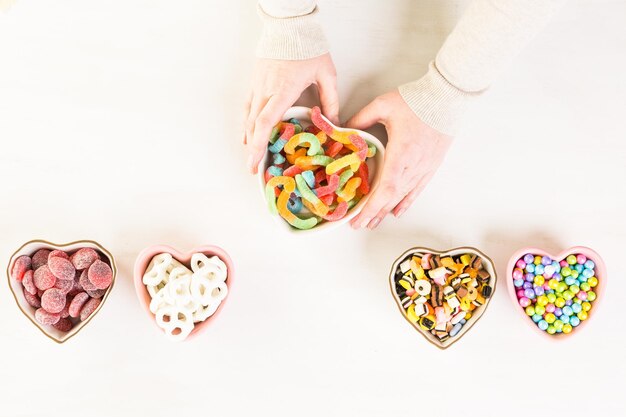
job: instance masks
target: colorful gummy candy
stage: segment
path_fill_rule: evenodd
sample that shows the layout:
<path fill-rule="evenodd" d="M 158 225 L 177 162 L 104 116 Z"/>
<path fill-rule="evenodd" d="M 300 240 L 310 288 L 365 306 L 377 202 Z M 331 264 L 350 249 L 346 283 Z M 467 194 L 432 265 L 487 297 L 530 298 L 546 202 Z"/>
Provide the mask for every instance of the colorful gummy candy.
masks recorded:
<path fill-rule="evenodd" d="M 143 276 L 142 280 L 151 298 L 149 309 L 155 316 L 157 325 L 163 329 L 168 338 L 177 341 L 184 340 L 192 331 L 196 323 L 202 322 L 214 314 L 228 293 L 227 278 L 228 272 L 226 264 L 217 256 L 208 257 L 202 253 L 196 253 L 192 255 L 190 269 L 177 260 L 169 253 L 161 253 L 152 258 Z"/>
<path fill-rule="evenodd" d="M 365 195 L 369 193 L 369 173 L 366 161 L 375 155 L 377 148 L 367 143 L 356 131 L 340 131 L 324 120 L 318 106 L 311 110 L 311 126 L 304 127 L 298 119 L 292 119 L 278 123 L 274 128 L 269 140 L 268 149 L 272 154 L 271 165 L 265 170 L 265 194 L 271 214 L 278 214 L 292 226 L 303 230 L 310 229 L 322 222 L 340 220 Z"/>
<path fill-rule="evenodd" d="M 581 254 L 571 254 L 559 262 L 547 256 L 534 255 L 529 253 L 518 259 L 512 273 L 512 277 L 518 301 L 527 314 L 540 329 L 551 335 L 571 333 L 581 322 L 587 319 L 596 295 L 594 289 L 598 284 L 595 270 L 596 266 L 594 261 Z"/>
<path fill-rule="evenodd" d="M 414 253 L 409 255 L 400 263 L 395 272 L 395 293 L 409 321 L 432 334 L 442 342 L 457 335 L 472 316 L 473 311 L 486 303 L 493 293 L 493 288 L 490 284 L 491 276 L 483 266 L 481 257 L 470 253 L 454 256 L 444 256 L 428 253 Z"/>
<path fill-rule="evenodd" d="M 99 306 L 102 298 L 112 283 L 113 275 L 108 259 L 92 248 L 81 248 L 70 255 L 64 251 L 56 250 L 40 249 L 31 256 L 24 255 L 17 258 L 12 266 L 11 277 L 22 284 L 24 297 L 28 304 L 35 309 L 35 318 L 40 324 L 53 327 L 64 332 L 71 330 L 78 322 L 86 320 Z"/>

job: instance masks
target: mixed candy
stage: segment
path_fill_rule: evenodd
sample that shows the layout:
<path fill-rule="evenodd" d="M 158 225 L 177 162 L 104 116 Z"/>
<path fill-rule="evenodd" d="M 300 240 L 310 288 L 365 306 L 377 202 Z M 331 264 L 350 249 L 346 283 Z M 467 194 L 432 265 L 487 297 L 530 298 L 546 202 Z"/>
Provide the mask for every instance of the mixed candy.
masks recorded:
<path fill-rule="evenodd" d="M 563 333 L 568 334 L 583 321 L 587 319 L 597 294 L 593 290 L 598 284 L 598 279 L 595 275 L 595 262 L 581 254 L 572 254 L 559 262 L 547 256 L 534 255 L 529 253 L 518 259 L 512 274 L 512 278 L 519 304 L 524 308 L 527 315 L 537 324 L 538 328 L 552 335 Z"/>
<path fill-rule="evenodd" d="M 201 322 L 212 316 L 228 293 L 226 282 L 227 278 L 227 265 L 217 256 L 208 257 L 202 253 L 193 254 L 191 260 L 191 270 L 175 259 L 168 253 L 162 253 L 153 257 L 142 279 L 151 297 L 150 310 L 155 316 L 157 325 L 162 328 L 170 339 L 178 341 L 183 340 L 191 333 L 196 323 Z"/>
<path fill-rule="evenodd" d="M 305 127 L 296 119 L 281 122 L 274 127 L 268 145 L 271 157 L 270 166 L 265 170 L 266 196 L 270 212 L 282 216 L 289 224 L 298 229 L 310 229 L 324 221 L 336 221 L 344 217 L 351 208 L 365 195 L 370 191 L 368 166 L 365 160 L 374 156 L 376 152 L 375 146 L 367 143 L 356 131 L 340 131 L 322 118 L 319 107 L 314 107 L 311 111 L 312 125 Z"/>
<path fill-rule="evenodd" d="M 467 253 L 456 256 L 441 256 L 436 254 L 416 252 L 407 256 L 396 269 L 394 279 L 396 296 L 410 322 L 429 332 L 443 342 L 458 335 L 462 328 L 472 316 L 473 311 L 486 303 L 493 291 L 491 275 L 483 266 L 482 258 L 475 254 Z"/>
<path fill-rule="evenodd" d="M 40 324 L 53 327 L 64 332 L 71 330 L 79 321 L 85 321 L 99 306 L 103 297 L 112 284 L 113 274 L 107 258 L 92 248 L 84 247 L 70 254 L 60 250 L 40 249 L 31 256 L 21 256 L 16 259 L 11 270 L 11 277 L 22 284 L 24 297 L 28 304 L 35 309 L 35 318 Z"/>

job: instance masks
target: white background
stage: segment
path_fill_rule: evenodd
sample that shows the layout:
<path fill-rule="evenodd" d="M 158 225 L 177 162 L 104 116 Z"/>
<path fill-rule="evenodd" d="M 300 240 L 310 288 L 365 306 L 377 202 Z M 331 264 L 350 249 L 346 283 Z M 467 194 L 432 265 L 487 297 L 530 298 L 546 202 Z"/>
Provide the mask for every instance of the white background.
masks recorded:
<path fill-rule="evenodd" d="M 0 17 L 0 261 L 3 270 L 13 250 L 34 237 L 60 242 L 84 238 L 97 240 L 115 254 L 120 272 L 110 298 L 97 317 L 71 341 L 59 346 L 46 338 L 17 310 L 6 283 L 0 286 L 0 414 L 8 416 L 61 416 L 181 415 L 194 411 L 207 415 L 464 415 L 468 416 L 619 415 L 626 413 L 624 394 L 626 333 L 624 306 L 626 140 L 624 136 L 626 55 L 626 4 L 622 1 L 571 1 L 469 113 L 465 127 L 433 182 L 402 219 L 388 219 L 374 232 L 343 229 L 312 237 L 288 235 L 264 211 L 256 179 L 247 174 L 241 141 L 242 109 L 260 26 L 253 1 L 163 1 L 159 0 L 55 1 L 20 0 Z M 421 75 L 467 3 L 444 1 L 337 1 L 323 1 L 321 15 L 338 69 L 343 120 L 380 93 Z M 387 281 L 390 264 L 407 248 L 418 245 L 436 248 L 475 245 L 493 258 L 501 277 L 496 294 L 481 321 L 457 345 L 439 352 L 404 321 L 390 295 Z M 231 254 L 237 269 L 231 294 L 221 316 L 203 335 L 188 343 L 172 344 L 159 334 L 137 302 L 132 283 L 132 265 L 140 249 L 164 242 L 185 250 L 202 243 L 219 244 Z M 506 295 L 504 269 L 510 254 L 522 246 L 537 245 L 553 252 L 575 244 L 589 245 L 603 255 L 611 277 L 607 293 L 590 325 L 562 344 L 545 340 L 524 324 Z"/>

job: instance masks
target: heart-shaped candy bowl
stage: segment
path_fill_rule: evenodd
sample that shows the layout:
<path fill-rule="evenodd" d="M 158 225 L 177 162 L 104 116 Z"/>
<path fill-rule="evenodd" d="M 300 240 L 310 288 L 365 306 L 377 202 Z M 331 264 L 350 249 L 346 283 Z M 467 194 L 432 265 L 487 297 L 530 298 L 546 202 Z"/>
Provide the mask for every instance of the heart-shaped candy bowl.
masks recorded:
<path fill-rule="evenodd" d="M 222 310 L 231 288 L 234 274 L 233 262 L 228 254 L 218 246 L 206 245 L 197 247 L 187 253 L 183 253 L 169 246 L 163 245 L 155 245 L 145 249 L 138 255 L 134 267 L 134 285 L 140 303 L 151 319 L 164 334 L 173 341 L 189 340 L 207 328 L 209 324 L 215 321 Z"/>
<path fill-rule="evenodd" d="M 446 349 L 461 338 L 483 315 L 496 288 L 497 276 L 493 263 L 483 252 L 471 247 L 461 247 L 444 251 L 433 250 L 428 248 L 416 247 L 406 251 L 393 263 L 389 278 L 391 293 L 405 319 L 421 334 L 429 341 L 441 349 Z"/>
<path fill-rule="evenodd" d="M 288 232 L 299 233 L 328 230 L 338 227 L 348 222 L 360 212 L 380 180 L 384 155 L 384 147 L 378 139 L 367 132 L 335 126 L 321 114 L 319 108 L 292 107 L 284 115 L 281 122 L 273 130 L 264 159 L 259 163 L 259 184 L 270 213 Z"/>
<path fill-rule="evenodd" d="M 560 340 L 579 332 L 597 312 L 597 306 L 605 290 L 607 283 L 606 267 L 600 255 L 588 247 L 577 246 L 565 250 L 555 255 L 538 248 L 530 247 L 522 248 L 514 253 L 508 263 L 506 273 L 507 288 L 509 296 L 526 323 L 545 337 L 554 340 Z"/>
<path fill-rule="evenodd" d="M 96 241 L 84 240 L 63 244 L 57 244 L 42 240 L 32 240 L 21 246 L 11 257 L 7 269 L 8 282 L 16 302 L 23 314 L 44 334 L 57 343 L 63 343 L 78 333 L 101 309 L 108 297 L 114 284 L 117 270 L 112 254 Z"/>

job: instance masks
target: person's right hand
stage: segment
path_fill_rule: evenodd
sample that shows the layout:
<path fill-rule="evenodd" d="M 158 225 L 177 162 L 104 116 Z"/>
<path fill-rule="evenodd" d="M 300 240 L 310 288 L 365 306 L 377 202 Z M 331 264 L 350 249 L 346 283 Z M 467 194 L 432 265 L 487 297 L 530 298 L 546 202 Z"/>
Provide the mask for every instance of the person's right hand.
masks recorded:
<path fill-rule="evenodd" d="M 338 124 L 338 112 L 339 106 L 336 82 L 336 71 L 329 53 L 321 56 L 305 60 L 290 61 L 286 60 L 258 59 L 255 66 L 251 93 L 246 106 L 246 118 L 244 140 L 248 153 L 248 166 L 251 173 L 256 175 L 258 166 L 264 155 L 272 128 L 279 122 L 284 114 L 297 100 L 305 89 L 315 83 L 318 88 L 322 113 L 334 123 Z"/>

